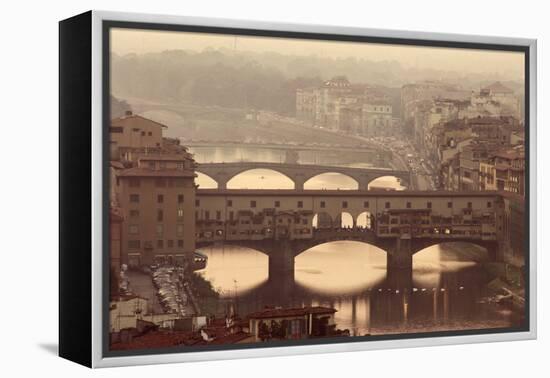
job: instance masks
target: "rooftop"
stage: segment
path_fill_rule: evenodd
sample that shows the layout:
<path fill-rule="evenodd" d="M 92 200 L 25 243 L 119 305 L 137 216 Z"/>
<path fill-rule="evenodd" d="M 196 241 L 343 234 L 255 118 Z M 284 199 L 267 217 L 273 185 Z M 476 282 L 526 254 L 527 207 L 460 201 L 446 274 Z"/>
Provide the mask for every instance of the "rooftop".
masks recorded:
<path fill-rule="evenodd" d="M 158 122 L 144 117 L 140 115 L 133 114 L 132 112 L 127 112 L 127 114 L 121 117 L 116 118 L 111 120 L 111 126 L 120 126 L 128 120 L 139 119 L 147 121 L 151 123 L 153 123 L 162 127 L 167 128 L 167 126 Z"/>

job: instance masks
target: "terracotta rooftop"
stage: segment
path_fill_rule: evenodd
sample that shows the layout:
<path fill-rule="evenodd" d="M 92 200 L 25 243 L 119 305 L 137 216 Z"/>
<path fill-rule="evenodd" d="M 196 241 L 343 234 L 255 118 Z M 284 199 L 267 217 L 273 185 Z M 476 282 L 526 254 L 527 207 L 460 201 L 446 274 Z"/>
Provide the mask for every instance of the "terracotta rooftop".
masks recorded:
<path fill-rule="evenodd" d="M 127 115 L 113 119 L 111 121 L 111 125 L 114 126 L 119 126 L 123 122 L 134 119 L 140 119 L 153 123 L 162 127 L 167 128 L 167 126 L 165 125 L 155 121 L 136 114 L 129 114 L 131 115 Z"/>
<path fill-rule="evenodd" d="M 161 348 L 172 347 L 180 345 L 188 345 L 186 346 L 201 344 L 206 344 L 197 333 L 185 332 L 150 331 L 143 335 L 134 337 L 131 342 L 119 343 L 115 343 L 110 346 L 110 350 L 123 350 L 140 349 Z"/>

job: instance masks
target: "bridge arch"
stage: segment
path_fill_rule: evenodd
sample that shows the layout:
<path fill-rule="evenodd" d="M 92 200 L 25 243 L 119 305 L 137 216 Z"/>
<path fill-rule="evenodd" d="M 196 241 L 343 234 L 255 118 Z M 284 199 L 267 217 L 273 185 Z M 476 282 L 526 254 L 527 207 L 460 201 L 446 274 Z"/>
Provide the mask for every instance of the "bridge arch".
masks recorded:
<path fill-rule="evenodd" d="M 211 176 L 199 171 L 196 171 L 197 176 L 195 179 L 195 184 L 200 185 L 198 186 L 202 189 L 216 189 L 219 187 L 219 183 L 212 177 Z"/>
<path fill-rule="evenodd" d="M 430 252 L 433 253 L 439 253 L 441 258 L 441 249 L 434 249 L 434 247 L 443 247 L 443 248 L 448 256 L 454 256 L 458 259 L 468 259 L 462 261 L 471 261 L 482 262 L 491 260 L 493 261 L 497 258 L 498 248 L 498 243 L 495 241 L 489 241 L 467 240 L 469 239 L 459 240 L 454 240 L 447 241 L 437 240 L 415 241 L 412 252 L 413 256 L 413 264 L 415 258 L 418 259 L 421 254 Z"/>
<path fill-rule="evenodd" d="M 368 190 L 380 189 L 395 190 L 402 190 L 406 189 L 408 184 L 408 179 L 403 178 L 399 175 L 387 174 L 378 174 L 380 175 L 373 176 L 368 183 Z"/>
<path fill-rule="evenodd" d="M 354 228 L 356 224 L 354 217 L 349 212 L 343 211 L 336 217 L 333 223 L 333 227 L 346 228 Z"/>
<path fill-rule="evenodd" d="M 366 211 L 364 211 L 357 216 L 356 221 L 356 227 L 372 230 L 374 227 L 375 218 L 373 213 Z"/>
<path fill-rule="evenodd" d="M 305 178 L 304 184 L 304 190 L 334 189 L 347 190 L 355 190 L 359 189 L 359 180 L 352 176 L 335 170 L 327 172 L 320 173 L 316 173 L 312 175 Z M 339 175 L 337 176 L 341 183 L 330 183 L 329 180 L 330 178 L 334 179 L 334 175 Z"/>
<path fill-rule="evenodd" d="M 357 238 L 346 239 L 344 234 L 342 237 L 336 237 L 329 239 L 324 240 L 319 242 L 306 245 L 296 251 L 295 256 L 296 257 L 308 251 L 315 249 L 315 248 L 327 246 L 334 243 L 338 243 L 343 242 L 350 243 L 361 244 L 365 246 L 372 247 L 376 251 L 384 254 L 384 258 L 389 253 L 389 252 L 384 249 L 373 241 L 373 242 L 368 241 Z M 384 259 L 384 263 L 386 260 Z"/>
<path fill-rule="evenodd" d="M 314 214 L 314 215 L 312 219 L 312 228 L 317 229 L 324 229 L 322 228 L 331 229 L 333 226 L 333 220 L 331 216 L 326 212 L 321 212 Z"/>
<path fill-rule="evenodd" d="M 296 189 L 296 180 L 285 172 L 284 171 L 269 167 L 270 168 L 250 168 L 252 169 L 245 168 L 231 173 L 224 185 L 229 189 Z M 250 187 L 239 179 L 239 176 L 247 174 L 257 174 L 260 181 Z M 264 185 L 256 185 L 261 183 Z M 275 172 L 275 177 L 272 176 Z"/>
<path fill-rule="evenodd" d="M 251 240 L 238 240 L 234 241 L 230 240 L 219 241 L 213 240 L 211 241 L 200 241 L 196 243 L 196 249 L 217 248 L 241 248 L 254 251 L 262 254 L 268 256 L 272 253 L 263 243 Z"/>

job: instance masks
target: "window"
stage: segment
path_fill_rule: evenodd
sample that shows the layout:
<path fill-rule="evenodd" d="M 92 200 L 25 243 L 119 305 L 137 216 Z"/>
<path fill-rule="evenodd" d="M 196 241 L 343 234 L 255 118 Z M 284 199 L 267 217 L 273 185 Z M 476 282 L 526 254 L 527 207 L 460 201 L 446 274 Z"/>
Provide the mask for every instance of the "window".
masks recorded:
<path fill-rule="evenodd" d="M 253 200 L 251 201 L 250 202 L 250 206 L 251 208 L 255 208 L 257 203 L 255 203 L 257 202 Z"/>
<path fill-rule="evenodd" d="M 468 209 L 472 209 L 472 202 L 468 202 L 467 205 Z"/>
<path fill-rule="evenodd" d="M 140 187 L 140 179 L 138 178 L 130 178 L 129 181 L 129 187 L 134 187 L 132 188 L 139 187 Z"/>
<path fill-rule="evenodd" d="M 307 219 L 303 219 L 302 222 L 303 225 L 307 225 L 308 224 L 308 220 Z"/>
<path fill-rule="evenodd" d="M 274 206 L 277 208 L 281 207 L 280 206 L 280 201 L 275 201 Z"/>
<path fill-rule="evenodd" d="M 155 186 L 158 187 L 166 187 L 166 180 L 163 178 L 158 178 L 156 179 L 155 180 Z"/>
<path fill-rule="evenodd" d="M 123 127 L 110 127 L 110 132 L 113 133 L 123 133 Z"/>
<path fill-rule="evenodd" d="M 232 207 L 233 203 L 233 201 L 231 200 L 227 200 L 227 207 Z"/>
<path fill-rule="evenodd" d="M 178 187 L 185 187 L 185 184 L 186 182 L 184 178 L 176 178 L 175 181 L 175 186 Z"/>
<path fill-rule="evenodd" d="M 406 204 L 406 208 L 409 209 L 411 208 L 411 202 L 407 202 Z"/>
<path fill-rule="evenodd" d="M 160 195 L 157 195 L 157 203 L 162 204 L 164 201 L 164 196 L 162 194 L 158 194 Z"/>
<path fill-rule="evenodd" d="M 178 248 L 183 248 L 184 246 L 184 241 L 180 239 L 179 241 L 178 239 Z"/>
<path fill-rule="evenodd" d="M 146 134 L 143 130 L 141 133 L 141 136 L 145 136 Z"/>
<path fill-rule="evenodd" d="M 128 240 L 128 248 L 131 249 L 139 249 L 140 247 L 140 240 Z"/>
<path fill-rule="evenodd" d="M 364 208 L 369 208 L 369 201 L 364 201 L 364 205 L 363 203 Z"/>
<path fill-rule="evenodd" d="M 179 221 L 183 221 L 184 214 L 184 210 L 182 209 L 177 209 L 177 220 Z"/>
<path fill-rule="evenodd" d="M 231 211 L 229 213 L 229 220 L 232 221 L 234 220 L 234 213 L 235 212 Z"/>
<path fill-rule="evenodd" d="M 157 221 L 163 221 L 163 210 L 159 209 L 157 211 Z"/>
<path fill-rule="evenodd" d="M 388 209 L 392 206 L 391 205 L 390 202 L 385 202 L 385 208 Z"/>
<path fill-rule="evenodd" d="M 148 133 L 148 136 L 152 136 L 152 132 L 150 130 Z"/>
<path fill-rule="evenodd" d="M 157 240 L 157 248 L 161 249 L 164 248 L 164 240 Z"/>
<path fill-rule="evenodd" d="M 200 201 L 201 200 L 197 199 L 195 201 L 195 206 L 198 207 L 200 206 Z"/>
<path fill-rule="evenodd" d="M 128 229 L 128 233 L 134 235 L 139 233 L 139 229 L 138 225 L 132 224 L 133 225 L 129 225 Z"/>
<path fill-rule="evenodd" d="M 205 220 L 209 220 L 210 218 L 210 213 L 207 209 L 207 211 L 205 211 Z"/>
<path fill-rule="evenodd" d="M 177 169 L 179 170 L 183 170 L 185 166 L 184 162 L 177 162 Z"/>
<path fill-rule="evenodd" d="M 167 240 L 167 247 L 169 248 L 173 248 L 174 244 L 174 241 L 172 240 Z"/>
<path fill-rule="evenodd" d="M 180 204 L 184 203 L 184 195 L 182 194 L 178 194 L 177 200 L 178 198 L 178 203 Z"/>
<path fill-rule="evenodd" d="M 152 161 L 151 161 L 147 163 L 149 164 L 148 165 L 149 169 L 153 169 L 153 171 L 156 167 L 156 162 Z"/>
<path fill-rule="evenodd" d="M 221 211 L 216 211 L 216 220 L 221 220 Z"/>
<path fill-rule="evenodd" d="M 325 201 L 321 201 L 320 203 L 320 207 L 323 208 L 325 208 L 326 204 L 325 205 Z"/>
<path fill-rule="evenodd" d="M 452 202 L 448 202 L 447 205 L 448 208 L 452 208 L 453 207 L 453 203 Z"/>
<path fill-rule="evenodd" d="M 161 237 L 162 235 L 163 237 L 164 228 L 162 224 L 157 224 L 156 228 L 156 232 L 157 236 Z"/>
<path fill-rule="evenodd" d="M 129 214 L 130 216 L 130 218 L 138 218 L 140 214 L 139 210 L 130 210 Z"/>
<path fill-rule="evenodd" d="M 430 209 L 432 208 L 432 202 L 427 202 L 427 208 Z"/>
<path fill-rule="evenodd" d="M 130 194 L 129 199 L 131 203 L 138 203 L 140 202 L 140 198 L 139 194 Z"/>
<path fill-rule="evenodd" d="M 487 208 L 491 208 L 492 206 L 492 202 L 488 201 L 487 204 Z"/>
<path fill-rule="evenodd" d="M 158 163 L 160 164 L 159 165 L 160 169 L 166 169 L 166 162 L 162 161 Z"/>
<path fill-rule="evenodd" d="M 347 208 L 348 206 L 348 202 L 347 201 L 343 201 L 342 204 L 342 208 Z"/>
<path fill-rule="evenodd" d="M 178 224 L 176 227 L 176 230 L 177 236 L 183 236 L 184 232 L 184 226 L 182 224 Z"/>
<path fill-rule="evenodd" d="M 299 208 L 303 208 L 303 201 L 298 201 L 297 204 L 298 209 Z"/>

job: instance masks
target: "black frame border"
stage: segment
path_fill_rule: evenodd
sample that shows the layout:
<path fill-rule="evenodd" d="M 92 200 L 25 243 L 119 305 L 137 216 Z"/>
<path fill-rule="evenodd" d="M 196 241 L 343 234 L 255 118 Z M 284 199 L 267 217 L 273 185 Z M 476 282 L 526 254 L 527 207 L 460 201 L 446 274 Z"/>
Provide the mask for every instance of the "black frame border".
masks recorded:
<path fill-rule="evenodd" d="M 531 233 L 530 214 L 530 179 L 531 175 L 530 124 L 530 82 L 531 78 L 530 65 L 530 46 L 493 43 L 446 41 L 424 39 L 317 33 L 276 30 L 171 24 L 109 20 L 102 20 L 102 109 L 103 201 L 103 257 L 102 268 L 103 300 L 102 327 L 102 354 L 103 358 L 116 357 L 235 350 L 272 348 L 357 342 L 412 339 L 525 332 L 530 332 L 530 304 L 531 300 L 530 279 L 530 241 Z M 524 326 L 519 327 L 428 332 L 369 336 L 357 336 L 349 338 L 334 338 L 273 342 L 262 344 L 237 344 L 191 347 L 179 347 L 116 351 L 109 350 L 109 180 L 109 145 L 108 141 L 110 118 L 110 29 L 127 29 L 184 32 L 281 38 L 386 44 L 407 46 L 430 47 L 519 52 L 524 53 L 524 71 L 525 147 L 526 151 L 525 174 L 525 245 L 524 249 L 527 253 L 525 257 L 525 317 Z"/>

